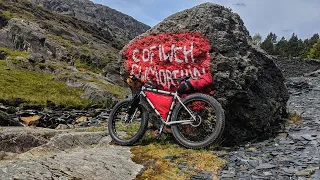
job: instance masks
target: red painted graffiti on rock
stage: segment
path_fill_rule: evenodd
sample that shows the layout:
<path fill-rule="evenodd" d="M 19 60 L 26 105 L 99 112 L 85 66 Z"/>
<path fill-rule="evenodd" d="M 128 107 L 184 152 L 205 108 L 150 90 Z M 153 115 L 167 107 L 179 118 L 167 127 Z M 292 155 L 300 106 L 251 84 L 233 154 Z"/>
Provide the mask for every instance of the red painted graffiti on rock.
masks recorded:
<path fill-rule="evenodd" d="M 173 78 L 185 77 L 186 76 L 195 77 L 203 74 L 210 73 L 210 58 L 209 51 L 210 47 L 209 40 L 204 37 L 201 33 L 195 32 L 186 32 L 182 33 L 165 33 L 154 35 L 150 35 L 135 41 L 129 45 L 124 52 L 126 57 L 125 64 L 127 71 L 132 74 L 137 74 L 141 73 L 143 81 L 151 80 L 155 83 L 159 85 L 159 88 L 167 90 L 174 90 L 176 83 Z"/>

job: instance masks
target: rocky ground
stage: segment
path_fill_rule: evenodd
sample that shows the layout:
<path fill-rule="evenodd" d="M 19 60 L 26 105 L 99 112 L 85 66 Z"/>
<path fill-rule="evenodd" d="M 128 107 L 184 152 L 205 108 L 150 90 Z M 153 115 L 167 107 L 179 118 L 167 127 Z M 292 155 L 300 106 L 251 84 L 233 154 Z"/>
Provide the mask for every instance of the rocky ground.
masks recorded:
<path fill-rule="evenodd" d="M 131 161 L 130 157 L 131 155 L 129 147 L 122 147 L 109 145 L 110 139 L 105 132 L 76 132 L 73 130 L 54 130 L 37 128 L 3 127 L 0 133 L 1 142 L 6 142 L 0 146 L 0 179 L 19 179 L 23 180 L 28 179 L 118 179 L 125 180 L 134 178 L 143 167 Z M 24 149 L 17 147 L 26 147 L 28 143 L 30 148 Z M 21 144 L 10 143 L 10 141 L 16 141 Z M 25 142 L 20 140 L 25 138 Z"/>
<path fill-rule="evenodd" d="M 0 126 L 14 125 L 18 125 L 25 126 L 25 125 L 41 127 L 55 129 L 72 129 L 76 127 L 99 127 L 105 125 L 109 116 L 110 111 L 109 109 L 91 108 L 84 110 L 80 110 L 65 108 L 46 108 L 39 110 L 30 109 L 26 110 L 16 107 L 4 105 L 0 104 L 0 120 L 1 118 Z"/>
<path fill-rule="evenodd" d="M 13 121 L 23 123 L 20 117 L 39 117 L 38 124 L 47 124 L 58 129 L 69 129 L 67 130 L 59 130 L 24 127 L 2 127 L 0 134 L 1 141 L 0 156 L 0 179 L 32 179 L 36 178 L 43 179 L 49 178 L 58 179 L 83 178 L 102 179 L 133 179 L 143 167 L 132 162 L 129 148 L 109 145 L 110 140 L 104 132 L 74 132 L 78 130 L 70 129 L 74 127 L 99 126 L 107 121 L 109 111 L 94 109 L 85 111 L 61 109 L 57 110 L 45 109 L 41 111 L 35 110 L 28 110 L 12 109 L 13 107 L 1 105 L 1 107 Z M 242 146 L 226 149 L 228 153 L 215 152 L 228 161 L 227 165 L 220 171 L 219 179 L 320 179 L 320 156 L 319 152 L 320 144 L 320 98 L 320 77 L 317 73 L 306 77 L 288 77 L 287 84 L 290 94 L 290 99 L 288 103 L 290 111 L 302 114 L 302 120 L 296 124 L 290 122 L 278 136 L 261 142 L 246 144 Z M 212 179 L 212 174 L 200 171 L 199 174 L 190 179 Z"/>
<path fill-rule="evenodd" d="M 298 114 L 302 114 L 302 120 L 296 124 L 291 123 L 287 124 L 285 130 L 276 137 L 261 142 L 248 144 L 236 148 L 226 155 L 220 157 L 227 159 L 228 163 L 220 173 L 220 178 L 223 179 L 284 179 L 311 179 L 316 180 L 320 179 L 320 155 L 319 151 L 320 147 L 320 74 L 315 73 L 307 77 L 302 76 L 298 77 L 288 77 L 287 84 L 290 94 L 290 99 L 288 103 L 290 111 L 294 111 Z"/>
<path fill-rule="evenodd" d="M 0 104 L 0 120 L 7 120 L 13 125 L 27 126 L 26 125 L 46 127 L 54 129 L 47 129 L 27 127 L 0 127 L 0 179 L 86 179 L 134 179 L 143 167 L 132 162 L 129 148 L 109 145 L 110 139 L 105 132 L 93 132 L 89 129 L 76 129 L 86 127 L 103 127 L 107 121 L 109 110 L 92 108 L 87 110 L 64 109 L 57 107 L 47 108 L 40 110 L 25 110 L 15 107 Z M 305 75 L 296 77 L 291 73 L 284 73 L 287 79 L 286 83 L 290 93 L 288 105 L 290 111 L 302 115 L 302 120 L 296 123 L 288 122 L 282 132 L 277 136 L 264 141 L 249 143 L 234 148 L 221 148 L 228 151 L 214 151 L 219 157 L 228 160 L 227 165 L 219 172 L 219 179 L 320 179 L 320 109 L 320 71 L 310 73 L 306 64 Z M 215 176 L 208 172 L 200 172 L 190 179 L 211 179 Z M 286 72 L 297 70 L 291 69 Z"/>

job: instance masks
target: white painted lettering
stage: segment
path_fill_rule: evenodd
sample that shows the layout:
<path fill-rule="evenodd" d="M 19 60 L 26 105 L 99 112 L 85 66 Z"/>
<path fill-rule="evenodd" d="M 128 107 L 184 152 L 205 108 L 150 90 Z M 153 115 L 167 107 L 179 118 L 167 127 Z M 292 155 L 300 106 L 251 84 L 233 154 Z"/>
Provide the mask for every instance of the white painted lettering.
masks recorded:
<path fill-rule="evenodd" d="M 170 89 L 170 86 L 173 85 L 175 86 L 175 84 L 173 80 L 172 79 L 172 74 L 170 70 L 166 70 L 166 74 L 167 84 L 168 89 Z"/>
<path fill-rule="evenodd" d="M 135 62 L 139 62 L 140 61 L 135 55 L 135 54 L 140 52 L 139 49 L 134 49 L 133 51 L 132 58 L 134 61 Z"/>
<path fill-rule="evenodd" d="M 144 62 L 145 62 L 149 61 L 150 57 L 150 51 L 147 49 L 143 49 L 143 51 L 142 58 Z M 147 57 L 146 59 L 146 55 L 147 53 Z"/>
<path fill-rule="evenodd" d="M 181 63 L 184 61 L 180 59 L 179 58 L 177 55 L 177 51 L 179 50 L 182 50 L 182 47 L 175 47 L 174 50 L 174 58 L 176 62 Z"/>
<path fill-rule="evenodd" d="M 153 46 L 151 47 L 150 48 L 150 63 L 151 65 L 153 61 L 153 57 L 155 54 L 151 51 L 157 48 L 157 46 Z"/>
<path fill-rule="evenodd" d="M 141 73 L 141 67 L 140 66 L 136 64 L 132 64 L 131 70 L 131 74 L 135 74 L 134 73 L 137 68 L 139 71 L 139 68 Z"/>
<path fill-rule="evenodd" d="M 168 52 L 168 56 L 165 51 L 164 46 L 162 46 L 163 61 L 166 61 L 168 59 L 171 63 L 172 61 L 174 49 L 174 44 L 171 45 L 171 50 L 169 54 Z"/>
<path fill-rule="evenodd" d="M 166 85 L 166 74 L 164 70 L 162 68 L 159 72 L 159 76 L 160 84 L 165 87 Z"/>
<path fill-rule="evenodd" d="M 198 69 L 196 68 L 195 67 L 193 71 L 194 73 L 194 77 L 200 77 L 201 75 Z"/>
<path fill-rule="evenodd" d="M 193 51 L 193 41 L 190 46 L 190 48 L 188 51 L 187 48 L 188 47 L 184 46 L 184 52 L 183 53 L 185 58 L 185 62 L 188 63 L 189 62 L 188 59 L 188 54 L 190 54 L 191 60 L 193 62 L 194 62 Z"/>

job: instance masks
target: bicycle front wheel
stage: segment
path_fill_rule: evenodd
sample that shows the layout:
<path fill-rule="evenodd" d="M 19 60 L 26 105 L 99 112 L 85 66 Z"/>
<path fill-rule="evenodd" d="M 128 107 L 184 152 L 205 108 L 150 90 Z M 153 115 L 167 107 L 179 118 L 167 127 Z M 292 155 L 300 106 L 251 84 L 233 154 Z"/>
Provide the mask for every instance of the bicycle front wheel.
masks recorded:
<path fill-rule="evenodd" d="M 197 93 L 189 96 L 181 101 L 186 106 L 184 107 L 180 102 L 175 108 L 172 116 L 173 120 L 177 121 L 190 120 L 194 121 L 190 124 L 178 124 L 171 126 L 174 136 L 179 143 L 180 144 L 187 148 L 198 149 L 207 147 L 212 144 L 218 141 L 222 135 L 225 125 L 225 120 L 224 111 L 219 102 L 212 97 L 204 94 Z M 188 110 L 193 114 L 195 118 L 192 118 Z"/>
<path fill-rule="evenodd" d="M 128 114 L 128 108 L 133 100 L 125 99 L 116 104 L 112 110 L 109 117 L 108 127 L 109 133 L 111 137 L 114 142 L 120 145 L 133 145 L 141 139 L 145 133 L 148 125 L 147 114 L 146 110 L 139 104 L 133 105 L 134 107 L 131 114 Z"/>

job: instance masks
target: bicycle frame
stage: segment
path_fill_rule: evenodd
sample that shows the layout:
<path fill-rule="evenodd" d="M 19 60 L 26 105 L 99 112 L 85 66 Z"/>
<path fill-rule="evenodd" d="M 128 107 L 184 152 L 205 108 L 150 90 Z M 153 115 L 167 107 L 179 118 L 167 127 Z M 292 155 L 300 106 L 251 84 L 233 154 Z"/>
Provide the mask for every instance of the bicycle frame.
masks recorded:
<path fill-rule="evenodd" d="M 164 125 L 183 124 L 190 124 L 196 120 L 196 116 L 182 103 L 182 101 L 177 92 L 171 92 L 157 89 L 149 88 L 142 86 L 142 88 L 140 92 L 140 96 L 141 94 L 147 101 L 154 110 L 156 113 L 160 118 Z M 148 98 L 145 93 L 145 91 L 158 93 L 159 94 L 163 94 L 172 96 L 173 98 L 166 121 L 163 119 L 158 111 L 154 106 L 153 104 Z M 178 100 L 181 104 L 187 111 L 191 116 L 192 118 L 192 120 L 186 120 L 176 121 L 172 121 L 171 117 L 172 117 L 173 108 L 175 104 L 176 100 Z"/>

